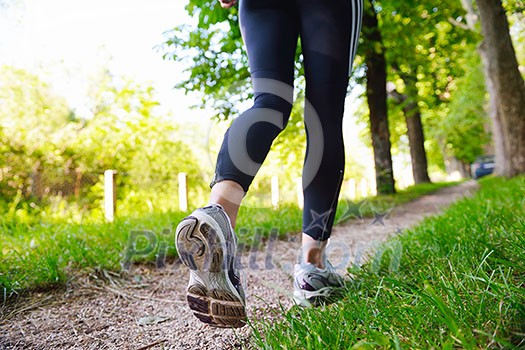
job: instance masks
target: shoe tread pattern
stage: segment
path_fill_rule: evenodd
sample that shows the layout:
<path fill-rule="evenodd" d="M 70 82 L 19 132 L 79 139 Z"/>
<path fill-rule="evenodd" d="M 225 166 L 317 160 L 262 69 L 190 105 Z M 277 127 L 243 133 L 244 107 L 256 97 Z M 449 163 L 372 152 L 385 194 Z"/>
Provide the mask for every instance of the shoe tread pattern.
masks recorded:
<path fill-rule="evenodd" d="M 205 273 L 220 274 L 225 272 L 226 258 L 233 265 L 233 259 L 225 256 L 226 245 L 221 240 L 215 229 L 205 222 L 199 222 L 198 218 L 189 216 L 178 225 L 176 239 L 177 251 L 182 262 L 198 275 Z M 209 289 L 204 285 L 194 281 L 189 286 L 187 292 L 187 301 L 195 316 L 201 321 L 215 327 L 236 328 L 246 325 L 247 318 L 244 303 L 228 289 Z M 234 275 L 235 279 L 231 282 L 238 282 L 238 277 Z M 225 278 L 230 278 L 227 273 Z M 245 294 L 237 290 L 238 293 Z"/>
<path fill-rule="evenodd" d="M 211 226 L 206 223 L 199 224 L 198 219 L 190 216 L 184 219 L 181 223 L 178 228 L 176 244 L 178 253 L 180 258 L 184 264 L 194 271 L 198 270 L 203 271 L 207 271 L 217 273 L 221 271 L 223 267 L 223 245 L 217 233 Z"/>
<path fill-rule="evenodd" d="M 193 311 L 195 316 L 201 321 L 215 327 L 220 327 L 227 328 L 231 327 L 236 328 L 243 327 L 246 323 L 247 318 L 245 308 L 241 301 L 237 299 L 234 295 L 224 290 L 209 290 L 204 286 L 199 284 L 195 284 L 189 287 L 187 296 L 188 304 Z"/>

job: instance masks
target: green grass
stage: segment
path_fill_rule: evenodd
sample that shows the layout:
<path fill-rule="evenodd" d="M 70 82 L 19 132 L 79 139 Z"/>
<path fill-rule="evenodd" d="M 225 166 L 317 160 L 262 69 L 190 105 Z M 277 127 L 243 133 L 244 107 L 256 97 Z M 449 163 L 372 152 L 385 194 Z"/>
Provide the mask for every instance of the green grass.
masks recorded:
<path fill-rule="evenodd" d="M 145 218 L 135 219 L 120 219 L 111 224 L 101 223 L 90 223 L 82 224 L 60 223 L 17 224 L 16 222 L 1 222 L 0 265 L 0 290 L 4 290 L 5 294 L 10 294 L 27 289 L 47 289 L 64 284 L 70 275 L 83 270 L 110 270 L 117 271 L 121 269 L 121 263 L 126 260 L 126 255 L 130 248 L 136 252 L 136 257 L 127 256 L 131 262 L 137 259 L 155 260 L 162 242 L 170 242 L 171 246 L 166 244 L 166 255 L 175 256 L 173 244 L 173 232 L 162 234 L 163 229 L 172 227 L 172 222 L 177 222 L 184 217 L 184 212 L 159 215 L 151 215 Z M 156 241 L 147 242 L 144 233 L 130 242 L 130 234 L 135 230 L 148 230 L 155 233 Z M 147 253 L 147 245 L 155 249 Z"/>
<path fill-rule="evenodd" d="M 86 221 L 80 224 L 43 219 L 23 211 L 25 220 L 20 220 L 20 214 L 16 219 L 0 218 L 0 294 L 9 295 L 25 290 L 37 289 L 44 290 L 64 285 L 71 276 L 82 271 L 106 270 L 119 271 L 123 263 L 128 265 L 135 262 L 144 262 L 162 264 L 166 257 L 176 257 L 174 242 L 174 227 L 187 213 L 178 212 L 150 215 L 134 218 L 120 218 L 111 224 Z M 257 243 L 274 232 L 281 237 L 288 233 L 301 232 L 302 211 L 295 205 L 284 205 L 277 209 L 243 207 L 240 212 L 237 228 L 240 243 L 247 247 Z M 358 205 L 364 215 L 372 215 L 372 208 L 383 210 L 451 184 L 432 184 L 415 186 L 394 196 L 386 196 L 368 199 Z M 340 205 L 338 220 L 342 219 L 343 214 L 350 204 L 344 200 Z"/>
<path fill-rule="evenodd" d="M 403 190 L 398 190 L 396 194 L 390 195 L 381 195 L 362 199 L 358 201 L 352 201 L 344 200 L 339 203 L 335 222 L 340 223 L 357 216 L 368 217 L 372 217 L 377 213 L 382 213 L 391 209 L 398 205 L 414 200 L 425 195 L 433 193 L 442 188 L 458 185 L 460 182 L 443 182 L 441 183 L 431 183 L 415 185 Z"/>
<path fill-rule="evenodd" d="M 525 176 L 509 180 L 491 178 L 480 181 L 481 189 L 477 194 L 454 205 L 441 216 L 425 220 L 420 226 L 386 243 L 382 250 L 384 254 L 379 265 L 371 263 L 353 271 L 354 280 L 346 289 L 343 299 L 334 304 L 318 308 L 306 309 L 293 308 L 285 313 L 280 323 L 255 321 L 252 342 L 257 348 L 274 349 L 445 349 L 525 348 Z M 399 263 L 392 263 L 394 255 Z"/>

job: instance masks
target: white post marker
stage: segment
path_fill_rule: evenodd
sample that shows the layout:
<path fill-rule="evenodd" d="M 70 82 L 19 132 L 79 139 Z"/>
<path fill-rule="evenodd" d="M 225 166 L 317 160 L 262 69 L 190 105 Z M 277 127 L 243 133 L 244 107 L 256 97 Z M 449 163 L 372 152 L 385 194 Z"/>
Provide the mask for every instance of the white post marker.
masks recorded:
<path fill-rule="evenodd" d="M 187 177 L 186 173 L 183 173 L 183 172 L 178 174 L 179 200 L 179 209 L 184 212 L 187 211 L 188 207 L 187 196 Z"/>
<path fill-rule="evenodd" d="M 302 182 L 302 177 L 301 179 L 300 177 L 296 179 L 296 184 L 297 198 L 297 202 L 300 209 L 303 209 L 304 207 L 304 196 Z"/>
<path fill-rule="evenodd" d="M 117 170 L 106 170 L 104 173 L 104 208 L 105 218 L 107 222 L 113 222 L 114 220 L 116 209 L 116 178 Z"/>

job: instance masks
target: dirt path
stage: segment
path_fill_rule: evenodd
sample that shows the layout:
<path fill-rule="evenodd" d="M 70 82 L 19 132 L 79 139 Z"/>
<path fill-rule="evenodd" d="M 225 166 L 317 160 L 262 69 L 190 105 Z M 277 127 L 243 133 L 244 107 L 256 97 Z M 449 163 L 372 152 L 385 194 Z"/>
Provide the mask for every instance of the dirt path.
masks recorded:
<path fill-rule="evenodd" d="M 186 306 L 185 291 L 187 280 L 187 271 L 178 262 L 161 269 L 134 268 L 129 278 L 122 278 L 107 273 L 89 276 L 71 282 L 66 289 L 49 294 L 35 295 L 30 300 L 23 300 L 11 314 L 4 314 L 0 320 L 0 349 L 224 349 L 241 348 L 243 343 L 249 337 L 250 327 L 245 327 L 238 331 L 211 328 L 197 321 Z M 331 241 L 331 260 L 337 267 L 342 269 L 349 264 L 362 262 L 363 255 L 377 243 L 418 223 L 425 217 L 438 214 L 447 206 L 458 199 L 472 193 L 478 187 L 472 180 L 455 187 L 445 188 L 417 200 L 394 208 L 387 213 L 378 214 L 373 219 L 360 219 L 357 210 L 355 219 L 337 227 L 333 233 Z M 297 257 L 299 242 L 291 236 L 291 240 L 268 243 L 261 251 L 244 254 L 241 259 L 247 281 L 248 309 L 250 318 L 271 317 L 273 311 L 279 311 L 279 302 L 287 308 L 292 304 L 288 294 L 292 288 L 290 274 Z"/>

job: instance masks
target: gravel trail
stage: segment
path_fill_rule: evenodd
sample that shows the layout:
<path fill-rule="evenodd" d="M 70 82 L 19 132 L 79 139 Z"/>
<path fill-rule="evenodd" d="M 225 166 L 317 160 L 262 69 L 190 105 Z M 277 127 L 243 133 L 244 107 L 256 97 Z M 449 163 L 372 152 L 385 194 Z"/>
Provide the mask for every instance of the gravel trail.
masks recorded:
<path fill-rule="evenodd" d="M 154 349 L 241 349 L 250 335 L 250 326 L 237 330 L 211 328 L 195 319 L 186 304 L 185 295 L 188 271 L 176 261 L 163 268 L 133 267 L 129 275 L 124 277 L 106 272 L 76 278 L 63 289 L 49 293 L 34 294 L 2 309 L 0 313 L 0 349 L 133 349 L 137 350 Z M 453 187 L 445 188 L 411 202 L 396 207 L 385 213 L 377 213 L 375 217 L 362 219 L 357 211 L 355 218 L 335 228 L 330 243 L 331 261 L 342 271 L 351 263 L 361 263 L 368 252 L 379 242 L 417 224 L 426 217 L 436 215 L 453 202 L 474 192 L 478 185 L 472 180 Z M 280 304 L 287 308 L 291 306 L 290 293 L 292 286 L 290 274 L 300 246 L 298 233 L 283 241 L 266 241 L 261 250 L 244 253 L 240 259 L 247 282 L 248 315 L 251 320 L 279 315 Z"/>

